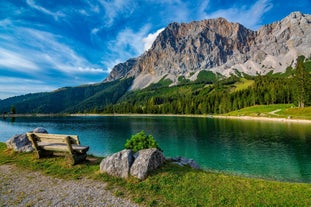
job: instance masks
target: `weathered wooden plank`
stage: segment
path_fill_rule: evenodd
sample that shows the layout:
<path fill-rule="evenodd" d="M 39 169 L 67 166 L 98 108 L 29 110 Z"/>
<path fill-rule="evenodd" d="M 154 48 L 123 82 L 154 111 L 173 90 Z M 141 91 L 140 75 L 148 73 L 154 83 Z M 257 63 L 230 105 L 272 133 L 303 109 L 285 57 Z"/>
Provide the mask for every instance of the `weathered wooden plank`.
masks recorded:
<path fill-rule="evenodd" d="M 62 143 L 66 143 L 66 137 L 70 137 L 70 143 L 73 144 L 80 144 L 79 139 L 77 135 L 68 135 L 52 134 L 34 133 L 27 133 L 28 136 L 32 136 L 39 141 L 42 142 L 56 143 L 58 142 Z"/>
<path fill-rule="evenodd" d="M 58 151 L 68 151 L 67 145 L 66 144 L 56 143 L 45 143 L 39 142 L 38 145 L 40 147 L 47 150 L 52 150 L 54 149 Z M 89 146 L 77 145 L 71 145 L 73 150 L 76 151 L 87 151 L 89 148 Z"/>

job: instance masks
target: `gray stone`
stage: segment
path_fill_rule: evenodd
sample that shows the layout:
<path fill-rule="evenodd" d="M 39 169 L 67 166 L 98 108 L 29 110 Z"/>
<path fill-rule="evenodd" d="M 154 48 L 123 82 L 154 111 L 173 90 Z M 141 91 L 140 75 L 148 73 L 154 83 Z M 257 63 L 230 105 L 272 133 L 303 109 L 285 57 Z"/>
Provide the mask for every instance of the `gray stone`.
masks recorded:
<path fill-rule="evenodd" d="M 42 127 L 38 127 L 34 129 L 33 132 L 34 133 L 46 133 L 47 134 L 48 133 L 46 129 Z"/>
<path fill-rule="evenodd" d="M 28 139 L 26 134 L 20 134 L 13 136 L 8 140 L 6 142 L 7 148 L 12 149 L 16 152 L 29 152 L 33 151 L 32 144 Z"/>
<path fill-rule="evenodd" d="M 135 160 L 130 170 L 130 174 L 135 177 L 142 180 L 146 178 L 149 172 L 156 169 L 157 168 L 165 162 L 165 158 L 162 152 L 155 148 L 150 148 L 152 149 L 148 149 L 140 150 L 140 151 L 136 153 L 137 158 Z"/>
<path fill-rule="evenodd" d="M 110 175 L 116 176 L 124 178 L 128 178 L 130 170 L 130 168 L 132 164 L 134 159 L 132 150 L 123 150 L 119 152 L 118 152 L 107 157 L 101 161 L 100 166 L 100 173 L 107 173 Z"/>
<path fill-rule="evenodd" d="M 201 169 L 201 167 L 192 159 L 190 159 L 182 157 L 178 156 L 180 157 L 170 158 L 169 158 L 166 160 L 173 162 L 171 163 L 178 164 L 180 166 L 189 166 L 194 169 Z"/>

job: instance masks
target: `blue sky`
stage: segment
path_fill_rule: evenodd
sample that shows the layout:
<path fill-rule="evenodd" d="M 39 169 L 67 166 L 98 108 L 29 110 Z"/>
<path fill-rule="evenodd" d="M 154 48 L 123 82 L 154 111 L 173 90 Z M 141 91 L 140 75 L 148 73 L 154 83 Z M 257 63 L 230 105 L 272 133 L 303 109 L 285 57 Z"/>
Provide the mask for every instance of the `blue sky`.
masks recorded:
<path fill-rule="evenodd" d="M 72 0 L 1 0 L 0 5 L 0 99 L 29 93 L 51 91 L 64 86 L 75 86 L 83 84 L 99 82 L 105 78 L 114 65 L 140 55 L 150 47 L 157 34 L 171 22 L 187 22 L 211 18 L 223 17 L 230 21 L 241 23 L 245 26 L 254 30 L 258 29 L 261 25 L 280 20 L 293 11 L 298 11 L 311 14 L 311 0 L 288 1 L 274 0 L 211 0 L 200 1 L 192 0 L 183 1 L 179 0 Z"/>

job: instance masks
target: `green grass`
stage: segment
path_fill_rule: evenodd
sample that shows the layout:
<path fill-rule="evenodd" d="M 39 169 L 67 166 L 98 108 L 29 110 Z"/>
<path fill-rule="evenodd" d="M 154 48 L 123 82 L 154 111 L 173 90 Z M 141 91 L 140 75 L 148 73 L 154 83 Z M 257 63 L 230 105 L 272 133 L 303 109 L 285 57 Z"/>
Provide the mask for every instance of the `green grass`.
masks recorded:
<path fill-rule="evenodd" d="M 142 181 L 132 178 L 126 180 L 110 176 L 106 174 L 99 174 L 99 160 L 91 163 L 90 161 L 74 166 L 67 165 L 63 157 L 56 157 L 38 160 L 34 158 L 32 153 L 28 153 L 18 154 L 6 149 L 5 143 L 0 143 L 0 164 L 11 163 L 16 165 L 22 169 L 26 168 L 31 170 L 40 171 L 48 175 L 66 179 L 79 179 L 86 177 L 99 180 L 108 183 L 107 189 L 111 190 L 115 196 L 125 197 L 129 198 L 134 202 L 147 206 L 249 206 L 311 206 L 311 184 L 293 183 L 278 182 L 258 179 L 246 178 L 219 173 L 183 168 L 173 164 L 167 163 L 163 166 L 151 174 L 146 180 Z"/>
<path fill-rule="evenodd" d="M 263 117 L 287 118 L 289 117 L 293 119 L 302 119 L 311 120 L 311 107 L 299 108 L 293 106 L 295 105 L 291 104 L 274 104 L 270 105 L 258 105 L 250 107 L 248 107 L 235 111 L 230 112 L 224 115 L 235 116 L 244 116 Z"/>
<path fill-rule="evenodd" d="M 311 107 L 306 107 L 302 108 L 289 108 L 283 111 L 282 112 L 281 114 L 286 117 L 291 116 L 293 118 L 300 119 L 304 119 L 311 120 Z"/>
<path fill-rule="evenodd" d="M 249 86 L 253 85 L 255 81 L 254 80 L 250 80 L 243 78 L 241 78 L 240 81 L 234 84 L 235 88 L 233 92 L 247 89 Z"/>

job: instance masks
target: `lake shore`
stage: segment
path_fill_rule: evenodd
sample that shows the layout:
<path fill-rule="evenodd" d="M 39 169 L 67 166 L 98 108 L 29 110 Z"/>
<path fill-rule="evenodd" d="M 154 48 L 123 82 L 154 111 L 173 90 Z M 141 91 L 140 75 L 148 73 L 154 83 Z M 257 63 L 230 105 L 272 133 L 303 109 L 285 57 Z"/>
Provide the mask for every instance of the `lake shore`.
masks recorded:
<path fill-rule="evenodd" d="M 287 122 L 288 123 L 296 123 L 311 124 L 311 120 L 301 119 L 291 119 L 287 118 L 269 117 L 261 117 L 243 116 L 230 116 L 220 115 L 216 115 L 212 117 L 214 118 L 229 119 L 250 120 L 263 121 Z"/>
<path fill-rule="evenodd" d="M 257 116 L 259 117 L 251 116 L 239 116 L 217 115 L 213 115 L 185 114 L 120 114 L 116 113 L 114 114 L 8 114 L 2 117 L 4 118 L 8 118 L 27 117 L 47 117 L 68 116 L 82 116 L 86 117 L 89 116 L 118 116 L 131 117 L 129 116 L 136 117 L 187 117 L 208 118 L 229 119 L 245 120 L 264 121 L 269 121 L 294 123 L 311 124 L 311 120 L 303 119 L 286 118 L 272 117 L 263 117 Z"/>

